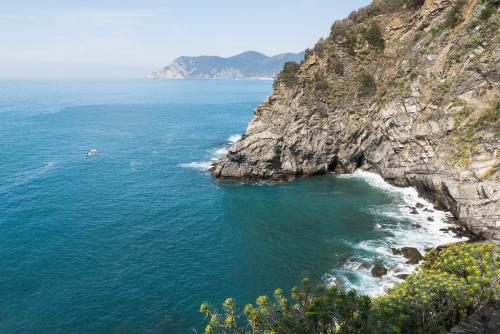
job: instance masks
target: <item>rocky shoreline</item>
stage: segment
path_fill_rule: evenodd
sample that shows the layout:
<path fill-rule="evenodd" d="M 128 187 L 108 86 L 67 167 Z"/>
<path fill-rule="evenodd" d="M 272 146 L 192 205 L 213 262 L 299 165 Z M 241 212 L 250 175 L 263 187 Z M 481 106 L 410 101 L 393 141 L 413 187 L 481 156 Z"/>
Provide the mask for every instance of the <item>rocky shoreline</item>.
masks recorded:
<path fill-rule="evenodd" d="M 415 187 L 420 195 L 435 205 L 452 213 L 463 227 L 474 234 L 496 242 L 500 241 L 500 149 L 498 111 L 500 104 L 500 50 L 498 20 L 482 21 L 478 18 L 481 5 L 479 0 L 467 0 L 464 5 L 454 0 L 428 0 L 418 9 L 407 9 L 372 16 L 355 13 L 348 19 L 334 23 L 330 38 L 321 41 L 306 53 L 305 61 L 299 65 L 286 66 L 275 83 L 272 95 L 260 105 L 242 138 L 228 149 L 228 155 L 214 163 L 212 171 L 214 177 L 248 182 L 269 181 L 290 181 L 302 176 L 328 173 L 351 173 L 358 169 L 377 173 L 390 184 L 400 187 Z M 448 22 L 453 10 L 460 12 L 460 20 L 452 25 Z M 373 44 L 371 38 L 372 30 L 379 34 L 378 44 Z"/>

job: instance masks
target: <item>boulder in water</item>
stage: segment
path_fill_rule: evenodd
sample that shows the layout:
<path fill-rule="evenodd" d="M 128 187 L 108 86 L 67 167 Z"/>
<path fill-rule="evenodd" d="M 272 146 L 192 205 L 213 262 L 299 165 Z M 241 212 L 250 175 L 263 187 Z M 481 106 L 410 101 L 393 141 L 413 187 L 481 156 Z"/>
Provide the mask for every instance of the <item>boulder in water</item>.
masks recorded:
<path fill-rule="evenodd" d="M 375 264 L 375 265 L 371 270 L 372 276 L 377 277 L 381 277 L 387 274 L 387 269 L 384 265 L 380 264 Z"/>

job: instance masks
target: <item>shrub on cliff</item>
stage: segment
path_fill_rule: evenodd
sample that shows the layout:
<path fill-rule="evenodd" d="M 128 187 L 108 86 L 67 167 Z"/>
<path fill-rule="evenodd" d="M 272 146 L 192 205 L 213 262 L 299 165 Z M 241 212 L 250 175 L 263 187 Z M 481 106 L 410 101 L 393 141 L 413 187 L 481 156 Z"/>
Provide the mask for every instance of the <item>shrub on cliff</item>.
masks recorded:
<path fill-rule="evenodd" d="M 365 71 L 363 71 L 363 72 L 359 74 L 357 78 L 358 84 L 358 88 L 360 95 L 365 96 L 373 94 L 376 90 L 376 83 L 374 77 L 369 73 Z"/>
<path fill-rule="evenodd" d="M 339 20 L 334 22 L 331 28 L 330 37 L 332 40 L 336 40 L 341 39 L 347 36 L 347 35 L 350 31 L 350 29 L 353 25 L 352 21 L 348 19 L 343 19 L 345 20 Z"/>
<path fill-rule="evenodd" d="M 302 288 L 295 287 L 291 291 L 291 297 L 287 298 L 281 289 L 276 289 L 272 299 L 266 296 L 258 297 L 255 304 L 247 304 L 242 313 L 230 297 L 224 302 L 222 312 L 204 302 L 199 309 L 207 322 L 205 334 L 254 333 L 289 333 L 368 334 L 389 333 L 428 334 L 445 332 L 489 300 L 499 298 L 500 274 L 499 247 L 492 244 L 461 244 L 453 245 L 441 251 L 434 250 L 428 253 L 419 269 L 408 277 L 406 281 L 393 287 L 383 296 L 371 299 L 367 296 L 359 296 L 353 290 L 346 292 L 336 287 L 326 288 L 320 285 L 313 290 L 308 279 L 303 280 Z"/>
<path fill-rule="evenodd" d="M 466 0 L 458 0 L 452 7 L 450 11 L 448 13 L 445 20 L 444 25 L 445 28 L 452 28 L 462 21 L 462 10 L 465 4 L 466 4 Z"/>
<path fill-rule="evenodd" d="M 274 83 L 275 85 L 280 82 L 283 82 L 286 86 L 290 87 L 294 85 L 297 81 L 297 74 L 301 66 L 297 63 L 292 61 L 289 61 L 284 63 L 283 69 L 278 75 Z"/>
<path fill-rule="evenodd" d="M 406 0 L 406 5 L 407 3 L 408 8 L 416 9 L 421 7 L 425 2 L 425 0 Z"/>
<path fill-rule="evenodd" d="M 382 30 L 378 24 L 374 22 L 372 22 L 372 23 L 367 29 L 365 33 L 365 37 L 369 44 L 369 45 L 378 49 L 384 49 L 385 45 L 385 42 L 383 37 Z"/>
<path fill-rule="evenodd" d="M 368 5 L 364 7 L 350 13 L 348 17 L 351 20 L 357 23 L 365 22 L 368 18 L 383 14 L 395 12 L 405 9 L 412 9 L 414 10 L 420 8 L 424 4 L 425 0 L 374 0 Z"/>
<path fill-rule="evenodd" d="M 345 72 L 345 66 L 341 60 L 335 59 L 332 64 L 333 69 L 334 73 L 340 76 L 344 76 Z"/>
<path fill-rule="evenodd" d="M 442 251 L 433 250 L 427 254 L 419 271 L 412 274 L 402 283 L 388 290 L 387 294 L 374 300 L 372 309 L 373 317 L 377 322 L 372 326 L 377 332 L 428 333 L 440 333 L 452 327 L 485 302 L 499 297 L 500 264 L 497 257 L 499 249 L 492 244 L 463 244 L 453 245 Z"/>
<path fill-rule="evenodd" d="M 205 328 L 205 334 L 228 333 L 344 333 L 365 333 L 367 329 L 370 305 L 370 298 L 366 296 L 357 296 L 354 291 L 345 292 L 335 287 L 327 288 L 321 285 L 316 286 L 313 290 L 310 286 L 309 279 L 305 278 L 302 282 L 302 288 L 295 287 L 291 289 L 291 297 L 287 298 L 281 289 L 276 289 L 272 299 L 264 295 L 257 298 L 255 304 L 246 304 L 242 315 L 231 298 L 225 300 L 221 314 L 215 308 L 206 303 L 201 304 L 200 309 L 208 323 Z"/>

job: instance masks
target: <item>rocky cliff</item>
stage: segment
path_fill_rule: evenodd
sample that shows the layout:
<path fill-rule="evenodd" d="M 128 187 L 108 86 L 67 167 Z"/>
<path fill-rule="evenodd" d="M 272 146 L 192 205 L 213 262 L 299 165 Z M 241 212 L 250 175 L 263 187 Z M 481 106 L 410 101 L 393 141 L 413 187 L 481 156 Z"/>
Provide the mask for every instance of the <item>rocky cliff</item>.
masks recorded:
<path fill-rule="evenodd" d="M 320 40 L 306 55 L 302 64 L 287 63 L 275 82 L 272 95 L 256 109 L 255 115 L 242 138 L 231 147 L 227 155 L 213 165 L 213 176 L 251 181 L 260 180 L 290 180 L 300 176 L 329 172 L 348 173 L 360 168 L 377 172 L 394 185 L 416 187 L 421 195 L 433 201 L 436 206 L 448 209 L 473 232 L 500 241 L 500 191 L 499 144 L 500 129 L 499 70 L 499 0 L 380 0 L 351 14 L 349 18 L 334 23 L 329 38 Z"/>
<path fill-rule="evenodd" d="M 253 51 L 249 51 L 230 57 L 226 58 L 214 56 L 182 57 L 177 58 L 168 66 L 159 71 L 150 74 L 150 78 L 177 79 L 227 79 L 231 80 L 238 79 L 272 79 L 278 74 L 286 61 L 301 61 L 304 56 L 303 52 L 298 54 L 290 53 L 281 54 L 270 57 L 258 52 Z"/>

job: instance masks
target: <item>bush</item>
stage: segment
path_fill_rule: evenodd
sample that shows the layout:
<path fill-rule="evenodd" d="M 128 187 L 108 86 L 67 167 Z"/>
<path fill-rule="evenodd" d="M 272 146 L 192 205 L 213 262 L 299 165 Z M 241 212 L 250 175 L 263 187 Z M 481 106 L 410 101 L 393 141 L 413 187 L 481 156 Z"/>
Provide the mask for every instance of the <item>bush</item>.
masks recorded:
<path fill-rule="evenodd" d="M 283 82 L 287 87 L 291 87 L 292 86 L 296 83 L 298 78 L 297 74 L 301 66 L 297 63 L 292 61 L 289 61 L 284 63 L 283 70 L 278 75 L 276 79 L 275 84 L 279 82 Z"/>
<path fill-rule="evenodd" d="M 416 9 L 421 7 L 425 2 L 425 0 L 406 0 L 406 1 L 408 8 Z"/>
<path fill-rule="evenodd" d="M 255 304 L 246 304 L 241 315 L 232 298 L 228 298 L 224 303 L 222 314 L 207 303 L 203 303 L 200 307 L 200 311 L 208 322 L 205 328 L 205 334 L 226 333 L 363 333 L 367 327 L 370 305 L 370 298 L 366 296 L 357 296 L 354 291 L 345 292 L 335 287 L 326 288 L 320 284 L 311 290 L 309 279 L 305 278 L 302 282 L 302 288 L 295 287 L 291 289 L 291 298 L 286 297 L 281 289 L 276 289 L 272 299 L 264 295 L 257 298 Z M 238 320 L 243 317 L 247 320 L 240 324 Z"/>
<path fill-rule="evenodd" d="M 425 0 L 373 0 L 372 3 L 349 14 L 348 18 L 353 21 L 357 23 L 363 22 L 369 18 L 377 15 L 396 12 L 402 10 L 406 8 L 413 9 L 418 9 L 424 4 Z"/>
<path fill-rule="evenodd" d="M 442 251 L 433 250 L 427 254 L 420 270 L 412 274 L 402 283 L 389 290 L 386 295 L 376 299 L 372 309 L 378 322 L 375 327 L 388 332 L 394 328 L 403 333 L 441 333 L 451 328 L 483 303 L 499 297 L 500 264 L 497 257 L 499 249 L 492 244 L 470 244 L 462 243 L 453 245 Z"/>
<path fill-rule="evenodd" d="M 321 38 L 315 45 L 313 49 L 314 52 L 318 55 L 323 55 L 325 52 L 327 48 L 327 41 L 323 38 Z"/>
<path fill-rule="evenodd" d="M 458 23 L 462 21 L 462 13 L 461 13 L 463 8 L 466 3 L 466 0 L 458 0 L 448 13 L 445 20 L 444 25 L 445 28 L 454 28 Z"/>
<path fill-rule="evenodd" d="M 332 40 L 336 40 L 344 38 L 347 36 L 350 29 L 353 25 L 352 21 L 348 19 L 343 19 L 345 20 L 339 20 L 334 22 L 331 28 L 330 37 Z"/>
<path fill-rule="evenodd" d="M 497 9 L 499 5 L 500 1 L 491 1 L 485 0 L 487 1 L 482 1 L 483 6 L 478 18 L 483 21 L 484 21 L 488 20 L 491 16 L 497 12 Z"/>
<path fill-rule="evenodd" d="M 383 36 L 382 31 L 380 27 L 377 23 L 373 22 L 372 23 L 368 29 L 366 30 L 365 37 L 369 44 L 369 45 L 378 49 L 384 49 L 385 45 L 385 42 Z"/>
<path fill-rule="evenodd" d="M 362 96 L 366 96 L 371 94 L 375 92 L 376 90 L 376 83 L 374 77 L 370 74 L 365 71 L 360 74 L 359 74 L 357 79 L 358 83 L 359 92 Z"/>
<path fill-rule="evenodd" d="M 329 82 L 322 76 L 317 75 L 314 78 L 312 86 L 313 90 L 316 95 L 322 95 L 322 93 L 328 91 L 330 88 Z"/>
<path fill-rule="evenodd" d="M 497 98 L 496 100 L 492 102 L 490 106 L 487 109 L 476 122 L 473 126 L 477 129 L 491 129 L 496 136 L 500 138 L 500 99 Z"/>
<path fill-rule="evenodd" d="M 345 67 L 342 61 L 338 60 L 335 60 L 333 63 L 333 69 L 334 73 L 340 76 L 343 76 L 345 72 Z"/>
<path fill-rule="evenodd" d="M 489 300 L 500 298 L 500 261 L 498 257 L 500 247 L 489 243 L 481 243 L 471 244 L 462 243 L 453 245 L 443 250 L 431 250 L 425 257 L 418 271 L 411 274 L 405 281 L 388 290 L 386 295 L 372 299 L 367 296 L 358 296 L 354 290 L 346 292 L 334 287 L 329 288 L 319 285 L 312 290 L 309 279 L 303 279 L 302 288 L 294 287 L 291 291 L 291 299 L 286 297 L 281 289 L 276 289 L 272 299 L 265 295 L 257 298 L 255 304 L 247 304 L 242 312 L 237 307 L 233 299 L 229 298 L 224 301 L 222 314 L 212 306 L 206 303 L 201 304 L 200 311 L 208 323 L 205 328 L 205 334 L 281 333 L 316 334 L 322 333 L 353 334 L 388 333 L 427 334 L 444 333 Z"/>

